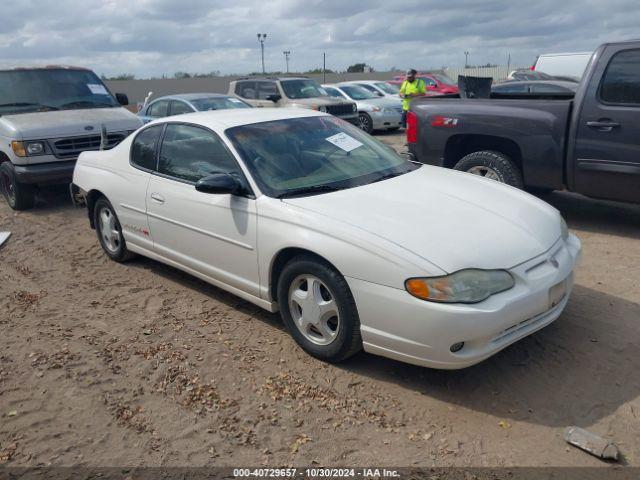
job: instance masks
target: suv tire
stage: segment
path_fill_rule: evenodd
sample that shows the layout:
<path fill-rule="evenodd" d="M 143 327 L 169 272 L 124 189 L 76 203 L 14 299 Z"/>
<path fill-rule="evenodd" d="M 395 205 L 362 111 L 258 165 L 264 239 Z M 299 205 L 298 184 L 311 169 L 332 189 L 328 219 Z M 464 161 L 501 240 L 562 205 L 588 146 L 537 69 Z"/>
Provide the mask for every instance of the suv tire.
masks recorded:
<path fill-rule="evenodd" d="M 16 178 L 13 166 L 9 161 L 5 161 L 0 166 L 0 189 L 11 208 L 18 211 L 31 209 L 35 203 L 35 186 L 18 182 Z"/>

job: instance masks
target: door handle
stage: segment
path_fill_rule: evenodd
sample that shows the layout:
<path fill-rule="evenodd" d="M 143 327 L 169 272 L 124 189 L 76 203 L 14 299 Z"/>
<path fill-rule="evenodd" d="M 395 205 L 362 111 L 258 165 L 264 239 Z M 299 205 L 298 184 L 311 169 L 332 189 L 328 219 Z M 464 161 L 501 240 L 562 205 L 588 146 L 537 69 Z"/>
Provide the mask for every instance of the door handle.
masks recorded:
<path fill-rule="evenodd" d="M 153 201 L 159 204 L 164 204 L 165 202 L 165 200 L 163 196 L 157 193 L 152 193 L 150 196 Z"/>
<path fill-rule="evenodd" d="M 589 127 L 600 130 L 600 131 L 609 132 L 615 128 L 620 127 L 620 123 L 609 121 L 590 121 L 585 124 Z"/>

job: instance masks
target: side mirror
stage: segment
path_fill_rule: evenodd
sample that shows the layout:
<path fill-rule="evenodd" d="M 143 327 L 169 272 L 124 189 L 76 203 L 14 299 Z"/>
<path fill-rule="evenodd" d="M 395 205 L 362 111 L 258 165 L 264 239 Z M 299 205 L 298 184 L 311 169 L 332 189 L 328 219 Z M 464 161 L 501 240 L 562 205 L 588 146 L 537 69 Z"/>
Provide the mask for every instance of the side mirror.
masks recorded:
<path fill-rule="evenodd" d="M 115 95 L 116 99 L 121 106 L 124 106 L 129 105 L 129 100 L 127 95 L 122 93 L 116 93 Z"/>
<path fill-rule="evenodd" d="M 267 100 L 269 100 L 275 103 L 277 103 L 281 98 L 282 97 L 278 94 L 272 94 L 274 95 L 269 95 L 267 98 Z"/>
<path fill-rule="evenodd" d="M 239 180 L 235 177 L 229 174 L 223 173 L 216 174 L 213 174 L 202 178 L 196 183 L 195 188 L 198 192 L 213 194 L 236 194 L 242 192 L 242 187 Z"/>

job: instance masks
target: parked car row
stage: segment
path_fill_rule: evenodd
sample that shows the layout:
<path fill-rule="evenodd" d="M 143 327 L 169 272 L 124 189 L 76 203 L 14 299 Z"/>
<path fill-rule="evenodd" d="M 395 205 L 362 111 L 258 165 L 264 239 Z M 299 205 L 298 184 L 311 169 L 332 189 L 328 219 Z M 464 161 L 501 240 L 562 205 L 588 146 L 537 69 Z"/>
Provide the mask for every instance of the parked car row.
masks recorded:
<path fill-rule="evenodd" d="M 399 128 L 402 110 L 396 86 L 378 81 L 346 82 L 322 86 L 306 77 L 245 77 L 231 82 L 227 94 L 186 94 L 161 97 L 147 102 L 137 116 L 120 107 L 128 101 L 123 95 L 113 96 L 97 76 L 88 70 L 64 67 L 0 71 L 0 88 L 10 92 L 9 102 L 0 106 L 3 140 L 0 179 L 11 208 L 22 209 L 33 206 L 33 185 L 69 181 L 72 173 L 71 194 L 75 204 L 87 207 L 89 221 L 107 257 L 122 263 L 138 253 L 185 271 L 274 313 L 278 310 L 291 336 L 307 353 L 327 361 L 342 361 L 361 349 L 410 363 L 438 368 L 461 368 L 475 364 L 555 320 L 568 302 L 581 242 L 569 232 L 559 213 L 543 201 L 498 182 L 420 164 L 398 154 L 362 131 Z"/>

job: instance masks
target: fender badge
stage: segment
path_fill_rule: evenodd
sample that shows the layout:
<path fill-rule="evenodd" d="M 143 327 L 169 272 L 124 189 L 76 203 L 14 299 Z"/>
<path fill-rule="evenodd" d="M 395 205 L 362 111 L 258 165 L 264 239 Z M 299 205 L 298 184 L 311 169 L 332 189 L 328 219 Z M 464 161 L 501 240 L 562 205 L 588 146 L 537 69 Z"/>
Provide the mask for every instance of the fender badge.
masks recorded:
<path fill-rule="evenodd" d="M 90 125 L 88 125 L 84 127 L 84 130 L 89 131 L 95 130 L 94 129 L 94 127 Z"/>

